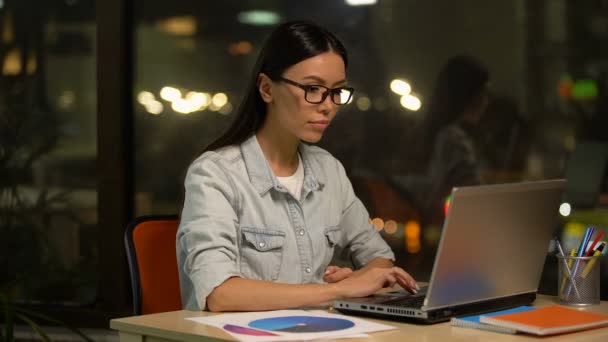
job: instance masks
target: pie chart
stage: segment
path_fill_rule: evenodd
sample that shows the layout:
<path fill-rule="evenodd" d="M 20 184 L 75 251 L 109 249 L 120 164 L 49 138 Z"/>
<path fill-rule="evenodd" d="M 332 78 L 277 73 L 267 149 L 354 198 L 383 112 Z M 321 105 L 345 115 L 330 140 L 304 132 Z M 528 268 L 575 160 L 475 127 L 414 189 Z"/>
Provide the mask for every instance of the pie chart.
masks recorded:
<path fill-rule="evenodd" d="M 282 317 L 275 317 L 255 320 L 249 323 L 249 327 L 271 331 L 276 331 L 294 333 L 310 333 L 334 331 L 347 329 L 352 327 L 355 325 L 352 321 L 345 319 L 311 316 L 286 316 Z"/>

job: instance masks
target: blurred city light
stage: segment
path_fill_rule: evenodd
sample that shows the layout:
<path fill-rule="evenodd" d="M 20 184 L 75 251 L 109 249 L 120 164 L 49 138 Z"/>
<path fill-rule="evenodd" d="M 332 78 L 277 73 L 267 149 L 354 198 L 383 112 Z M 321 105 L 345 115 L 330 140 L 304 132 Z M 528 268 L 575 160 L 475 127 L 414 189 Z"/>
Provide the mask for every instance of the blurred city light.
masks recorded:
<path fill-rule="evenodd" d="M 173 102 L 181 98 L 182 95 L 180 90 L 176 88 L 167 86 L 161 89 L 160 94 L 161 98 L 169 102 Z"/>
<path fill-rule="evenodd" d="M 206 93 L 196 92 L 192 91 L 187 93 L 185 98 L 192 104 L 192 106 L 196 108 L 196 110 L 204 110 L 211 102 L 211 98 L 210 94 Z"/>
<path fill-rule="evenodd" d="M 221 108 L 222 107 L 218 106 L 212 102 L 207 108 L 209 110 L 214 112 L 218 112 Z"/>
<path fill-rule="evenodd" d="M 19 49 L 15 48 L 10 50 L 6 56 L 4 62 L 2 70 L 2 74 L 6 76 L 11 75 L 17 75 L 21 73 L 22 68 L 21 57 L 21 53 Z"/>
<path fill-rule="evenodd" d="M 558 94 L 562 97 L 566 99 L 570 99 L 572 96 L 572 91 L 574 87 L 574 83 L 571 76 L 566 74 L 561 76 L 558 86 Z"/>
<path fill-rule="evenodd" d="M 250 10 L 252 11 L 241 12 L 238 14 L 237 19 L 240 23 L 258 26 L 265 26 L 278 24 L 282 18 L 275 12 L 262 10 Z"/>
<path fill-rule="evenodd" d="M 361 96 L 361 97 L 357 99 L 356 104 L 358 109 L 362 111 L 366 111 L 370 109 L 371 107 L 371 100 L 366 96 Z"/>
<path fill-rule="evenodd" d="M 411 88 L 410 84 L 405 81 L 401 79 L 395 79 L 391 81 L 390 85 L 390 89 L 395 93 L 399 95 L 406 95 L 410 93 L 411 92 Z"/>
<path fill-rule="evenodd" d="M 148 113 L 156 115 L 160 114 L 163 112 L 164 108 L 163 104 L 161 102 L 154 100 L 152 100 L 145 104 L 145 108 Z"/>
<path fill-rule="evenodd" d="M 569 251 L 573 248 L 578 248 L 581 240 L 585 232 L 586 228 L 586 224 L 580 222 L 574 221 L 569 221 L 565 223 L 562 234 L 562 245 L 565 249 Z"/>
<path fill-rule="evenodd" d="M 30 55 L 28 58 L 27 62 L 26 69 L 27 74 L 31 75 L 35 73 L 37 68 L 37 60 L 35 56 L 34 55 Z"/>
<path fill-rule="evenodd" d="M 413 95 L 409 94 L 402 96 L 400 100 L 400 104 L 405 108 L 412 111 L 418 111 L 421 107 L 421 102 L 419 98 Z"/>
<path fill-rule="evenodd" d="M 410 253 L 414 254 L 419 252 L 421 249 L 421 231 L 420 224 L 416 221 L 412 220 L 405 223 L 405 236 L 406 250 Z"/>
<path fill-rule="evenodd" d="M 375 227 L 377 231 L 381 231 L 384 227 L 385 224 L 382 218 L 377 217 L 373 219 L 372 218 L 371 222 Z"/>
<path fill-rule="evenodd" d="M 148 91 L 142 91 L 138 93 L 137 99 L 140 104 L 145 105 L 150 102 L 155 100 L 155 95 Z"/>
<path fill-rule="evenodd" d="M 233 109 L 233 105 L 229 102 L 228 102 L 218 111 L 220 114 L 227 115 L 231 114 Z"/>
<path fill-rule="evenodd" d="M 597 82 L 591 79 L 581 79 L 583 80 L 578 80 L 574 83 L 574 87 L 572 91 L 572 97 L 577 100 L 591 100 L 596 98 L 598 94 L 598 87 Z"/>
<path fill-rule="evenodd" d="M 449 209 L 449 208 L 451 204 L 451 195 L 448 195 L 445 200 L 444 203 L 444 215 L 447 216 Z"/>
<path fill-rule="evenodd" d="M 72 90 L 66 90 L 62 92 L 62 93 L 58 98 L 58 106 L 63 109 L 66 110 L 73 106 L 73 105 L 75 101 L 75 94 Z"/>
<path fill-rule="evenodd" d="M 397 232 L 398 226 L 397 222 L 393 220 L 387 220 L 385 223 L 384 227 L 384 231 L 388 234 L 393 234 Z"/>
<path fill-rule="evenodd" d="M 182 114 L 189 114 L 193 112 L 208 110 L 216 112 L 218 111 L 222 114 L 227 115 L 232 112 L 233 106 L 228 101 L 228 97 L 224 92 L 219 92 L 211 96 L 211 94 L 206 92 L 188 91 L 183 98 L 182 93 L 178 88 L 166 86 L 160 90 L 160 97 L 164 100 L 171 103 L 171 108 L 176 112 Z M 153 94 L 147 91 L 143 91 L 138 94 L 138 102 L 145 106 L 150 103 L 156 101 Z M 152 111 L 147 107 L 148 112 L 156 111 L 162 112 L 158 105 L 153 105 Z"/>
<path fill-rule="evenodd" d="M 190 36 L 195 34 L 197 30 L 197 19 L 193 16 L 183 16 L 179 17 L 171 17 L 157 22 L 157 28 L 167 33 L 175 35 L 184 36 Z"/>
<path fill-rule="evenodd" d="M 569 203 L 565 202 L 561 204 L 559 208 L 559 212 L 562 216 L 566 217 L 570 215 L 571 213 L 571 206 Z"/>
<path fill-rule="evenodd" d="M 364 6 L 375 5 L 377 2 L 377 0 L 345 0 L 346 4 L 350 6 Z"/>
<path fill-rule="evenodd" d="M 174 111 L 181 114 L 189 114 L 197 109 L 192 105 L 192 103 L 191 102 L 185 99 L 179 99 L 173 101 L 171 106 Z"/>
<path fill-rule="evenodd" d="M 221 92 L 219 93 L 214 94 L 211 100 L 212 105 L 218 109 L 218 110 L 222 107 L 228 102 L 228 98 L 226 94 Z"/>
<path fill-rule="evenodd" d="M 230 44 L 229 43 L 228 51 L 230 54 L 235 56 L 240 55 L 244 55 L 249 54 L 252 50 L 253 49 L 253 45 L 248 41 L 242 41 Z"/>

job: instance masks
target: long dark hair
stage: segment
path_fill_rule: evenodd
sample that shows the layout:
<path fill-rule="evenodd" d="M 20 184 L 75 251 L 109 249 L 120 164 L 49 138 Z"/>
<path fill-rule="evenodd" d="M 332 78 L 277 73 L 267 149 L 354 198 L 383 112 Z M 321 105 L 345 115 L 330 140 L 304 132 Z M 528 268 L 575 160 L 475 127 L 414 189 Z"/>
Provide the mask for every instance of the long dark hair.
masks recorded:
<path fill-rule="evenodd" d="M 434 87 L 426 112 L 426 116 L 424 126 L 425 141 L 427 148 L 432 148 L 436 134 L 444 127 L 457 122 L 462 116 L 466 109 L 476 101 L 482 93 L 489 79 L 489 72 L 485 66 L 478 60 L 473 57 L 464 55 L 451 57 L 444 65 L 440 71 L 436 81 Z"/>
<path fill-rule="evenodd" d="M 215 150 L 225 146 L 242 143 L 262 126 L 266 117 L 266 104 L 260 96 L 257 85 L 259 73 L 263 73 L 271 79 L 276 81 L 288 68 L 304 60 L 332 50 L 340 55 L 347 66 L 347 53 L 342 43 L 331 32 L 310 21 L 290 21 L 278 26 L 267 39 L 259 55 L 255 65 L 244 97 L 238 108 L 236 116 L 226 132 L 206 147 L 204 151 Z"/>

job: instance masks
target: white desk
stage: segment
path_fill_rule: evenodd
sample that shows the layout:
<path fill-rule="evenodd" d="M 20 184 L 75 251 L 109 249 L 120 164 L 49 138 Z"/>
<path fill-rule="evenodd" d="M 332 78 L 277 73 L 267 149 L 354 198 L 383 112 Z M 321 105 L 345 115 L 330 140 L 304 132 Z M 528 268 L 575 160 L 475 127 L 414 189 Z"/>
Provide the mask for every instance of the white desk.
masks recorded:
<path fill-rule="evenodd" d="M 452 327 L 448 322 L 430 325 L 422 325 L 365 318 L 374 321 L 395 326 L 397 330 L 369 334 L 371 338 L 359 339 L 347 339 L 342 341 L 355 342 L 363 341 L 374 342 L 433 341 L 447 342 L 456 341 L 475 341 L 479 342 L 488 341 L 508 342 L 515 341 L 563 341 L 574 342 L 578 341 L 593 342 L 608 342 L 608 327 L 567 334 L 541 338 L 523 334 L 512 335 L 467 328 Z M 171 312 L 121 318 L 111 320 L 110 327 L 119 331 L 120 342 L 152 342 L 183 341 L 200 342 L 205 341 L 234 340 L 231 336 L 225 333 L 220 329 L 187 320 L 184 318 L 205 316 L 214 314 L 207 312 L 182 310 Z M 555 297 L 539 295 L 534 306 L 544 306 L 558 304 Z M 600 305 L 590 306 L 580 310 L 608 314 L 608 301 L 602 301 Z"/>

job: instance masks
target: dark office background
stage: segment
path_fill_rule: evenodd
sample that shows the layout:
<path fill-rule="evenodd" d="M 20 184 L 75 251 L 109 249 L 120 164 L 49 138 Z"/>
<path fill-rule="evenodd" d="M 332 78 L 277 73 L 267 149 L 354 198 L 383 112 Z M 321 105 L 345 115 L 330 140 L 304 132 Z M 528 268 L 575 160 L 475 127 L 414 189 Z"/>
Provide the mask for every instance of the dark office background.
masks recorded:
<path fill-rule="evenodd" d="M 349 83 L 357 89 L 352 103 L 342 109 L 320 144 L 344 163 L 357 193 L 370 211 L 371 219 L 398 255 L 397 262 L 421 281 L 428 280 L 441 229 L 440 223 L 422 215 L 412 194 L 388 180 L 395 176 L 424 176 L 425 165 L 416 157 L 418 130 L 437 71 L 448 57 L 466 52 L 487 64 L 491 74 L 491 99 L 476 139 L 483 181 L 496 183 L 567 177 L 568 187 L 555 229 L 570 249 L 588 224 L 608 228 L 608 191 L 605 171 L 608 146 L 608 1 L 526 0 L 499 1 L 469 0 L 456 1 L 380 0 L 371 5 L 353 6 L 350 0 L 269 1 L 129 0 L 0 0 L 0 291 L 19 303 L 81 326 L 106 327 L 108 318 L 129 314 L 130 292 L 122 236 L 126 223 L 136 215 L 180 213 L 184 172 L 190 161 L 228 125 L 243 93 L 247 76 L 264 38 L 278 22 L 293 19 L 312 19 L 339 35 L 350 53 Z M 540 292 L 555 294 L 556 265 L 549 249 Z M 406 80 L 412 89 L 407 101 L 389 87 L 394 79 Z M 603 284 L 608 284 L 606 262 L 602 260 Z M 607 286 L 603 286 L 602 299 L 608 299 Z"/>

